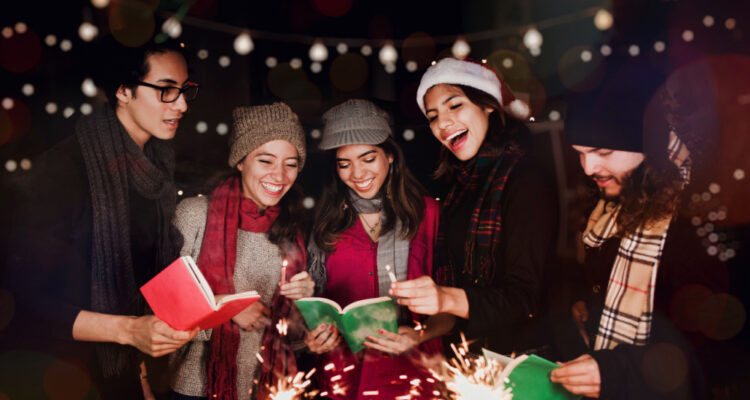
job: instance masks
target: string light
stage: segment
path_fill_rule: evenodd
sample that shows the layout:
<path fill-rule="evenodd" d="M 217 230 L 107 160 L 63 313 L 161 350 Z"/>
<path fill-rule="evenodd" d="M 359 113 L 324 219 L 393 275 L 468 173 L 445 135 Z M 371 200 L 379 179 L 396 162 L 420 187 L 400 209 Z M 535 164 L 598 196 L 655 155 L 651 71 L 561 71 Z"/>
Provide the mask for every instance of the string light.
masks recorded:
<path fill-rule="evenodd" d="M 611 28 L 613 24 L 613 16 L 608 10 L 604 9 L 599 9 L 596 13 L 594 17 L 594 24 L 596 28 L 602 31 L 605 31 Z"/>
<path fill-rule="evenodd" d="M 526 47 L 530 50 L 535 49 L 541 49 L 543 42 L 543 37 L 540 31 L 534 27 L 530 27 L 525 33 L 523 37 L 523 42 Z"/>
<path fill-rule="evenodd" d="M 556 110 L 551 110 L 548 116 L 548 117 L 550 121 L 557 121 L 559 120 L 561 116 L 560 112 Z"/>
<path fill-rule="evenodd" d="M 179 37 L 182 33 L 182 26 L 179 20 L 174 17 L 170 17 L 163 23 L 161 28 L 163 32 L 169 36 L 174 39 Z"/>
<path fill-rule="evenodd" d="M 204 121 L 198 121 L 196 125 L 196 129 L 197 133 L 202 134 L 208 131 L 208 124 Z"/>
<path fill-rule="evenodd" d="M 510 69 L 513 67 L 514 63 L 512 59 L 508 57 L 507 57 L 502 60 L 502 66 L 506 69 Z"/>
<path fill-rule="evenodd" d="M 81 90 L 84 95 L 88 97 L 95 97 L 97 94 L 98 90 L 94 82 L 91 78 L 85 78 L 82 82 L 81 86 Z"/>
<path fill-rule="evenodd" d="M 600 49 L 601 54 L 606 57 L 612 54 L 612 48 L 608 45 L 604 44 L 606 45 L 602 45 Z"/>
<path fill-rule="evenodd" d="M 325 61 L 328 57 L 328 49 L 320 40 L 316 40 L 310 48 L 308 54 L 311 61 L 317 62 L 321 62 Z"/>
<path fill-rule="evenodd" d="M 415 61 L 411 60 L 406 62 L 405 66 L 408 72 L 413 72 L 417 71 L 418 67 L 418 63 Z"/>
<path fill-rule="evenodd" d="M 50 102 L 45 105 L 45 111 L 49 114 L 53 114 L 57 112 L 58 108 L 57 104 L 53 102 Z"/>
<path fill-rule="evenodd" d="M 725 21 L 725 25 L 726 29 L 731 30 L 733 30 L 736 26 L 736 20 L 733 18 L 727 18 Z"/>
<path fill-rule="evenodd" d="M 315 200 L 311 197 L 307 196 L 309 197 L 305 197 L 303 201 L 303 207 L 307 209 L 312 209 L 315 205 Z"/>
<path fill-rule="evenodd" d="M 219 123 L 216 128 L 216 132 L 221 136 L 226 135 L 228 132 L 228 127 L 226 123 Z"/>
<path fill-rule="evenodd" d="M 415 131 L 412 129 L 405 129 L 403 133 L 403 136 L 404 140 L 408 141 L 412 141 L 415 137 Z"/>
<path fill-rule="evenodd" d="M 640 49 L 638 45 L 637 45 L 634 44 L 629 46 L 628 51 L 629 54 L 634 57 L 638 56 L 640 53 Z"/>
<path fill-rule="evenodd" d="M 337 44 L 336 49 L 339 54 L 344 54 L 348 52 L 349 46 L 345 43 L 343 42 L 341 42 Z"/>
<path fill-rule="evenodd" d="M 303 63 L 302 64 L 302 59 L 294 57 L 296 58 L 292 58 L 289 63 L 291 68 L 296 70 L 301 68 Z"/>
<path fill-rule="evenodd" d="M 209 54 L 208 50 L 204 49 L 200 49 L 197 53 L 197 57 L 202 60 L 204 60 L 208 58 Z"/>
<path fill-rule="evenodd" d="M 705 15 L 702 21 L 705 27 L 711 27 L 713 26 L 715 22 L 714 17 L 710 15 Z"/>
<path fill-rule="evenodd" d="M 108 6 L 110 2 L 109 0 L 91 0 L 92 5 L 97 8 L 100 9 L 102 9 Z"/>
<path fill-rule="evenodd" d="M 79 26 L 78 33 L 79 37 L 85 42 L 89 42 L 93 40 L 98 34 L 98 27 L 90 22 L 84 22 Z"/>
<path fill-rule="evenodd" d="M 7 97 L 3 99 L 1 103 L 2 104 L 2 108 L 6 110 L 10 110 L 12 109 L 14 105 L 14 100 L 11 98 Z"/>
<path fill-rule="evenodd" d="M 31 160 L 27 158 L 22 158 L 19 164 L 22 170 L 26 170 L 27 171 L 31 169 L 32 168 L 32 164 Z"/>
<path fill-rule="evenodd" d="M 468 42 L 462 37 L 458 37 L 451 49 L 452 55 L 456 58 L 460 59 L 464 59 L 471 53 L 471 48 Z"/>
<path fill-rule="evenodd" d="M 231 59 L 227 56 L 220 56 L 218 60 L 219 65 L 224 68 L 225 68 L 229 67 L 231 63 Z"/>
<path fill-rule="evenodd" d="M 75 109 L 74 108 L 69 106 L 69 107 L 64 108 L 63 113 L 62 113 L 64 118 L 68 119 L 69 118 L 75 113 Z"/>
<path fill-rule="evenodd" d="M 665 42 L 661 41 L 656 41 L 653 47 L 656 52 L 659 53 L 663 52 L 666 48 L 666 46 Z"/>
<path fill-rule="evenodd" d="M 278 62 L 276 58 L 276 57 L 271 56 L 266 58 L 265 63 L 268 68 L 274 68 L 277 66 Z"/>
<path fill-rule="evenodd" d="M 234 50 L 240 55 L 246 55 L 254 50 L 254 43 L 249 33 L 247 32 L 241 32 L 235 39 L 233 43 Z"/>
<path fill-rule="evenodd" d="M 21 34 L 27 33 L 26 32 L 28 27 L 27 27 L 26 23 L 22 22 L 17 22 L 14 26 L 16 33 Z"/>
<path fill-rule="evenodd" d="M 693 41 L 694 37 L 694 34 L 692 30 L 684 30 L 682 33 L 682 38 L 685 42 L 689 42 Z"/>
<path fill-rule="evenodd" d="M 384 68 L 387 73 L 391 74 L 395 73 L 396 69 L 396 65 L 394 64 L 386 64 Z"/>
<path fill-rule="evenodd" d="M 93 109 L 93 107 L 88 103 L 82 103 L 79 109 L 82 115 L 88 115 L 92 113 Z"/>
<path fill-rule="evenodd" d="M 16 161 L 14 160 L 7 160 L 5 164 L 5 167 L 8 172 L 14 172 L 17 168 L 18 166 Z"/>
<path fill-rule="evenodd" d="M 735 180 L 741 180 L 745 178 L 745 171 L 742 169 L 737 169 L 733 172 L 733 176 Z"/>
<path fill-rule="evenodd" d="M 72 48 L 72 43 L 70 40 L 66 39 L 65 39 L 60 42 L 60 48 L 63 52 L 67 52 L 71 50 Z"/>
<path fill-rule="evenodd" d="M 398 59 L 398 54 L 393 44 L 389 42 L 383 46 L 379 52 L 379 59 L 382 64 L 386 66 L 395 64 Z"/>
<path fill-rule="evenodd" d="M 369 45 L 363 45 L 360 50 L 361 54 L 364 56 L 370 56 L 372 53 L 372 47 Z"/>
<path fill-rule="evenodd" d="M 316 74 L 321 72 L 322 70 L 322 64 L 319 62 L 314 62 L 310 64 L 310 71 Z"/>
<path fill-rule="evenodd" d="M 587 63 L 591 61 L 593 57 L 591 51 L 587 50 L 583 50 L 580 55 L 581 60 L 585 63 Z"/>
<path fill-rule="evenodd" d="M 32 96 L 34 93 L 34 87 L 32 84 L 28 83 L 27 83 L 22 86 L 21 91 L 25 96 Z"/>
<path fill-rule="evenodd" d="M 321 137 L 321 133 L 320 129 L 312 129 L 310 133 L 311 138 L 316 139 L 320 139 Z"/>
<path fill-rule="evenodd" d="M 51 47 L 56 45 L 57 44 L 57 40 L 56 36 L 52 34 L 47 34 L 49 35 L 46 35 L 44 40 L 45 44 Z"/>

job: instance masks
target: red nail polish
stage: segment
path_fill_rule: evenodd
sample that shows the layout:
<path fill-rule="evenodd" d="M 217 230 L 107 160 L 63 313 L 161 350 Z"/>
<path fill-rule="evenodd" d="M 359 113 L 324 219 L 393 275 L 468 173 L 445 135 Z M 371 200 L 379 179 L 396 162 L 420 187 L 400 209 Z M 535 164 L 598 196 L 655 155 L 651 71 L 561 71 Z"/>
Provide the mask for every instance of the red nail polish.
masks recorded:
<path fill-rule="evenodd" d="M 378 333 L 383 334 L 384 332 L 384 330 L 383 329 L 379 329 L 378 332 Z"/>
<path fill-rule="evenodd" d="M 330 325 L 329 327 L 329 331 L 333 331 L 335 327 L 334 325 Z"/>

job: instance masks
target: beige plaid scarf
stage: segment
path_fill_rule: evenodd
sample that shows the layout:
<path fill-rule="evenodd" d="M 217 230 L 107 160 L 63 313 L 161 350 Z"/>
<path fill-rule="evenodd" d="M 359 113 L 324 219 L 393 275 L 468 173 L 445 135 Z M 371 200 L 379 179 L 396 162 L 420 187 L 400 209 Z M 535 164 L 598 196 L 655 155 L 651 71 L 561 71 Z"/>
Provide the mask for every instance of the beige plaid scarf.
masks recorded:
<path fill-rule="evenodd" d="M 594 350 L 611 349 L 622 343 L 638 345 L 644 345 L 648 342 L 652 320 L 655 287 L 658 267 L 670 222 L 672 217 L 668 216 L 656 221 L 649 222 L 634 232 L 625 234 L 621 240 L 611 273 L 603 310 L 596 338 Z M 621 205 L 604 199 L 600 199 L 589 219 L 583 235 L 583 243 L 590 247 L 599 247 L 608 239 L 616 235 L 618 228 L 616 221 Z M 672 130 L 668 149 L 669 159 L 679 167 L 685 185 L 690 180 L 690 162 L 688 149 Z"/>

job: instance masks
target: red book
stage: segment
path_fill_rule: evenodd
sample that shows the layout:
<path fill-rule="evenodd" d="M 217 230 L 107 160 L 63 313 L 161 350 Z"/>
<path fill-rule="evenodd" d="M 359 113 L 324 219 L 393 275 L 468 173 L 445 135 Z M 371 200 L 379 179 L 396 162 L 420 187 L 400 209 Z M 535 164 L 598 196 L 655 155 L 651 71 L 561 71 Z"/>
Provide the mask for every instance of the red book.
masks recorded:
<path fill-rule="evenodd" d="M 175 329 L 184 331 L 191 330 L 198 325 L 202 329 L 208 329 L 213 328 L 227 321 L 261 298 L 254 290 L 225 296 L 217 303 L 214 295 L 209 285 L 193 260 L 191 256 L 185 256 L 176 260 L 140 288 L 141 292 L 156 316 Z"/>

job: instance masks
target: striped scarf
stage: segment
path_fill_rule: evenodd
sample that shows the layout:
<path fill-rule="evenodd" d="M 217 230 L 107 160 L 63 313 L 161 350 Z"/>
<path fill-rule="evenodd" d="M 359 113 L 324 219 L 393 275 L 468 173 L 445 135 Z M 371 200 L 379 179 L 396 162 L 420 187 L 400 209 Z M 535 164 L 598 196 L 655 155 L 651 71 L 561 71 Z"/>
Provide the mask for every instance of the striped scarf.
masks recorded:
<path fill-rule="evenodd" d="M 465 246 L 463 266 L 458 270 L 446 252 L 446 238 L 449 233 L 445 231 L 445 217 L 441 217 L 435 250 L 437 263 L 435 270 L 435 278 L 439 284 L 453 286 L 462 281 L 459 277 L 470 277 L 472 282 L 485 284 L 494 279 L 495 251 L 501 240 L 502 218 L 501 201 L 504 188 L 510 173 L 521 157 L 523 152 L 513 146 L 507 146 L 498 157 L 497 150 L 483 145 L 473 162 L 465 163 L 455 176 L 460 185 L 454 185 L 443 203 L 442 212 L 451 212 L 452 207 L 460 203 L 468 193 L 479 191 L 468 225 Z"/>
<path fill-rule="evenodd" d="M 625 234 L 621 240 L 610 276 L 605 302 L 594 346 L 594 350 L 611 349 L 622 343 L 637 345 L 647 345 L 651 329 L 655 289 L 658 267 L 672 215 L 645 224 L 634 232 Z M 622 205 L 613 202 L 600 199 L 589 219 L 583 235 L 583 243 L 590 247 L 600 247 L 605 241 L 618 233 L 617 218 Z M 669 158 L 679 169 L 685 186 L 689 181 L 691 164 L 688 149 L 672 130 L 668 150 Z"/>

